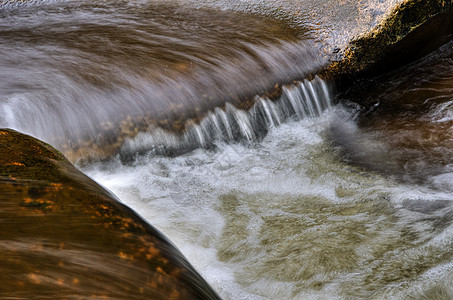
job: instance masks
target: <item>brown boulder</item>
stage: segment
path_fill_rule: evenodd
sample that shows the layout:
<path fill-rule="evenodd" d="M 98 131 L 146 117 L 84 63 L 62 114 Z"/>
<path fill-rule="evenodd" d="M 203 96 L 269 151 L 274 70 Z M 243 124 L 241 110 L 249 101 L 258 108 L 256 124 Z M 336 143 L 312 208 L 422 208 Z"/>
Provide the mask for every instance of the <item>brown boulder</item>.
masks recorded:
<path fill-rule="evenodd" d="M 161 299 L 216 299 L 220 298 L 187 261 L 171 242 L 133 211 L 121 203 L 110 193 L 75 168 L 65 157 L 50 146 L 32 137 L 10 130 L 0 130 L 0 231 L 0 263 L 2 270 L 0 277 L 0 298 L 32 298 L 36 297 L 57 299 L 68 298 Z"/>

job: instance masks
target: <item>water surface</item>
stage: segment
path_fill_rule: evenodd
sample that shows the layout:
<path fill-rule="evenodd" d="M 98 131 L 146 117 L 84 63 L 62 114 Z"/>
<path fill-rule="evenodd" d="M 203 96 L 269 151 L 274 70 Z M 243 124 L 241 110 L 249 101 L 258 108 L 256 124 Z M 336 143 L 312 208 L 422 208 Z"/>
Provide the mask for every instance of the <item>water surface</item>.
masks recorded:
<path fill-rule="evenodd" d="M 51 143 L 75 160 L 81 156 L 103 152 L 109 155 L 120 147 L 125 138 L 154 125 L 174 130 L 183 130 L 186 119 L 203 117 L 207 110 L 230 103 L 238 105 L 268 90 L 274 90 L 276 85 L 303 77 L 321 66 L 323 59 L 316 55 L 316 48 L 309 39 L 308 28 L 291 28 L 284 23 L 259 16 L 174 3 L 170 1 L 146 2 L 61 1 L 52 3 L 40 2 L 16 7 L 12 5 L 3 7 L 0 13 L 1 83 L 2 96 L 0 126 L 15 128 Z"/>
<path fill-rule="evenodd" d="M 315 77 L 282 88 L 282 96 L 273 102 L 262 93 L 276 84 L 303 78 L 326 63 L 321 38 L 341 36 L 341 30 L 319 37 L 316 25 L 302 13 L 286 23 L 288 12 L 278 13 L 278 3 L 265 5 L 256 0 L 234 5 L 228 1 L 178 2 L 115 1 L 105 2 L 56 1 L 47 3 L 37 2 L 27 5 L 5 5 L 0 12 L 0 126 L 13 128 L 43 139 L 68 154 L 73 161 L 90 154 L 103 153 L 103 161 L 86 161 L 78 167 L 106 187 L 170 238 L 211 285 L 224 299 L 447 299 L 453 297 L 452 158 L 451 118 L 453 81 L 452 44 L 447 45 L 433 56 L 380 78 L 364 83 L 361 88 L 336 99 L 333 84 Z M 366 7 L 369 24 L 377 23 L 372 6 Z M 255 104 L 240 105 L 245 98 L 252 98 Z M 353 20 L 345 20 L 343 29 L 353 26 Z M 378 5 L 374 7 L 376 15 L 384 9 Z M 350 12 L 354 7 L 345 6 L 343 13 Z M 330 7 L 327 0 L 320 9 Z"/>
<path fill-rule="evenodd" d="M 450 59 L 453 47 L 449 44 L 427 59 L 366 84 L 361 93 L 356 92 L 322 113 L 300 117 L 296 114 L 279 126 L 269 126 L 269 131 L 263 140 L 234 143 L 216 142 L 216 149 L 200 149 L 175 157 L 156 156 L 154 152 L 138 156 L 131 164 L 124 164 L 115 158 L 108 164 L 94 165 L 86 169 L 89 174 L 114 191 L 117 195 L 168 234 L 225 299 L 389 299 L 447 299 L 452 297 L 452 209 L 450 114 L 452 65 Z M 362 97 L 363 106 L 350 102 Z"/>

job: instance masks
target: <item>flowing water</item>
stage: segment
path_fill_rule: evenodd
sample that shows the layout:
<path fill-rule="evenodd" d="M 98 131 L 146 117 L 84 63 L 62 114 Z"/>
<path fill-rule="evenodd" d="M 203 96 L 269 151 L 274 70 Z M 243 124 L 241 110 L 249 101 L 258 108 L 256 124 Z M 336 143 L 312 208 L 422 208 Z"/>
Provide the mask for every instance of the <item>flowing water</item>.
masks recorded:
<path fill-rule="evenodd" d="M 0 126 L 13 128 L 40 138 L 71 154 L 74 161 L 87 153 L 96 153 L 114 143 L 114 154 L 101 160 L 80 161 L 79 168 L 106 187 L 170 238 L 223 299 L 453 299 L 453 141 L 452 137 L 453 81 L 453 43 L 447 45 L 428 58 L 380 78 L 369 81 L 338 97 L 332 84 L 316 77 L 283 87 L 280 98 L 271 100 L 263 96 L 266 89 L 304 77 L 324 64 L 320 46 L 308 21 L 296 27 L 260 16 L 207 5 L 196 7 L 190 2 L 104 1 L 84 2 L 59 1 L 24 5 L 7 3 L 0 11 Z M 196 116 L 179 131 L 168 132 L 167 122 Z M 254 104 L 242 109 L 236 99 L 254 98 Z M 83 152 L 70 152 L 75 148 L 88 148 Z"/>

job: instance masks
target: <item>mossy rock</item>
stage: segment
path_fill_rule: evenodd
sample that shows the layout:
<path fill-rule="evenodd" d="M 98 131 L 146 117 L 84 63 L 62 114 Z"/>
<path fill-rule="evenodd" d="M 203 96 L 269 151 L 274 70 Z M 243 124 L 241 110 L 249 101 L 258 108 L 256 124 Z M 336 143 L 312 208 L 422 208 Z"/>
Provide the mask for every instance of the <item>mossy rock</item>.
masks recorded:
<path fill-rule="evenodd" d="M 381 24 L 371 31 L 351 41 L 344 53 L 342 59 L 331 63 L 324 74 L 324 76 L 336 78 L 353 77 L 369 77 L 376 76 L 395 69 L 426 55 L 435 50 L 452 38 L 453 30 L 453 0 L 407 0 L 396 6 L 390 15 Z"/>
<path fill-rule="evenodd" d="M 43 142 L 12 130 L 0 130 L 0 204 L 0 263 L 2 270 L 0 277 L 0 298 L 30 299 L 35 297 L 59 299 L 65 298 L 86 299 L 96 298 L 127 299 L 219 299 L 214 291 L 186 260 L 176 247 L 159 232 L 130 209 L 122 204 L 110 193 L 75 168 L 62 154 Z"/>

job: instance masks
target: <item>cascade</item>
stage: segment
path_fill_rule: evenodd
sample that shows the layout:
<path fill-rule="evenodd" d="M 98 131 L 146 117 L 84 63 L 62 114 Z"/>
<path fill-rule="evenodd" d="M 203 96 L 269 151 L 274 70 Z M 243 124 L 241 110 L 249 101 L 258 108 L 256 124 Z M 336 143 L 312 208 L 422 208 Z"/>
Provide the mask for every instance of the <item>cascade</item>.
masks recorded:
<path fill-rule="evenodd" d="M 228 104 L 223 109 L 217 108 L 197 124 L 191 124 L 182 135 L 167 132 L 159 128 L 151 128 L 146 132 L 141 132 L 134 138 L 126 140 L 120 151 L 123 156 L 150 151 L 156 154 L 172 154 L 197 148 L 208 148 L 217 142 L 235 142 L 239 141 L 252 142 L 260 140 L 270 130 L 289 120 L 297 121 L 305 118 L 316 117 L 333 105 L 333 99 L 327 82 L 317 76 L 312 80 L 305 80 L 283 88 L 282 94 L 278 99 L 274 100 L 256 96 L 255 103 L 247 112 Z"/>
<path fill-rule="evenodd" d="M 437 48 L 452 38 L 452 0 L 363 0 L 359 1 L 309 0 L 126 0 L 116 1 L 90 0 L 0 0 L 0 126 L 17 130 L 1 129 L 0 158 L 1 237 L 0 298 L 112 298 L 125 299 L 221 297 L 225 299 L 453 299 L 453 195 L 453 74 L 453 42 Z M 73 167 L 53 146 L 75 163 Z M 402 68 L 382 75 L 397 65 Z M 405 65 L 434 51 L 430 56 Z"/>

